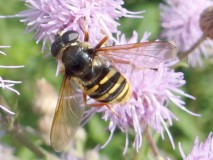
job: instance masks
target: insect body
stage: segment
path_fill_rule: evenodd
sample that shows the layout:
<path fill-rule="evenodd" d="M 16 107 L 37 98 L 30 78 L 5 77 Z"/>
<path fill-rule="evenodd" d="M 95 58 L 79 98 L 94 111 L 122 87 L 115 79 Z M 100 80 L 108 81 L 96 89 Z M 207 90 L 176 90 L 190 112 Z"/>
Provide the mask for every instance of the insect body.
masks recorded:
<path fill-rule="evenodd" d="M 52 51 L 55 55 L 54 51 L 55 46 L 61 46 L 60 51 L 55 54 L 61 54 L 55 56 L 61 56 L 61 58 L 65 68 L 65 77 L 73 81 L 79 87 L 83 90 L 84 94 L 89 96 L 97 101 L 104 103 L 118 103 L 127 101 L 130 95 L 130 85 L 124 76 L 112 65 L 106 61 L 103 57 L 99 57 L 95 51 L 85 42 L 79 42 L 77 39 L 78 33 L 74 31 L 69 31 L 60 36 L 59 36 L 55 43 L 52 44 Z M 64 41 L 65 38 L 68 41 Z"/>
<path fill-rule="evenodd" d="M 101 104 L 105 104 L 109 105 L 117 103 L 123 103 L 127 102 L 131 95 L 131 89 L 130 84 L 123 74 L 118 69 L 119 67 L 130 68 L 132 71 L 148 67 L 154 67 L 158 64 L 175 57 L 171 53 L 175 47 L 169 43 L 155 42 L 137 43 L 117 46 L 101 47 L 101 45 L 106 41 L 105 37 L 96 47 L 92 48 L 87 42 L 81 42 L 78 40 L 79 34 L 75 31 L 69 31 L 57 36 L 51 47 L 51 52 L 53 56 L 62 61 L 64 70 L 64 76 L 55 113 L 51 131 L 51 142 L 53 147 L 56 151 L 60 151 L 70 140 L 74 135 L 82 119 L 84 111 L 85 99 L 83 96 L 78 94 L 76 89 L 73 86 L 73 84 L 82 90 L 84 94 L 94 99 Z"/>

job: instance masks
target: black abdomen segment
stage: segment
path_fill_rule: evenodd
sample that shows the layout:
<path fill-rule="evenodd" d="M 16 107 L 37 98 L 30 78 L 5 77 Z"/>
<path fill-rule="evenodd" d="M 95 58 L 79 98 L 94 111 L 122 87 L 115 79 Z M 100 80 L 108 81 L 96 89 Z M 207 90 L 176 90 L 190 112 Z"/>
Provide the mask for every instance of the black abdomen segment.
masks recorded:
<path fill-rule="evenodd" d="M 109 66 L 109 68 L 103 68 L 101 72 L 97 78 L 95 80 L 84 86 L 84 90 L 85 94 L 86 94 L 92 98 L 100 102 L 107 103 L 122 103 L 126 102 L 130 95 L 130 86 L 128 82 L 121 73 L 118 72 L 113 66 Z"/>

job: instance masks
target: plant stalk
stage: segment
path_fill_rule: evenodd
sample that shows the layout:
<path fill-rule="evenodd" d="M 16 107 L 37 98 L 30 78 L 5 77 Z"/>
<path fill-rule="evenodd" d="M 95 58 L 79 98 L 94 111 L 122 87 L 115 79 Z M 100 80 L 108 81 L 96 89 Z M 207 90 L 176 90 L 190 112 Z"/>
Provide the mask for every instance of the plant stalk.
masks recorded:
<path fill-rule="evenodd" d="M 207 36 L 203 35 L 199 38 L 201 39 L 197 39 L 199 40 L 188 50 L 184 52 L 178 54 L 178 58 L 181 60 L 185 58 L 186 57 L 191 53 L 198 47 L 199 47 L 199 45 L 207 38 L 205 37 Z"/>

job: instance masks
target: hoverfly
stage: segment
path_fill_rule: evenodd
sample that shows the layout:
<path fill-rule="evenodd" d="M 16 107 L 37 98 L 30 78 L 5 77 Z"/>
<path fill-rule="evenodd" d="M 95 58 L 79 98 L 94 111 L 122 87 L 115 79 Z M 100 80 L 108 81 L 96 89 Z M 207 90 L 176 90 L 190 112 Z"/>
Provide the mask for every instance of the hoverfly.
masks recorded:
<path fill-rule="evenodd" d="M 51 130 L 51 144 L 55 151 L 60 151 L 68 144 L 75 134 L 77 129 L 79 126 L 83 117 L 84 111 L 84 106 L 86 106 L 86 95 L 94 99 L 98 104 L 107 105 L 118 103 L 126 103 L 131 96 L 131 85 L 124 75 L 119 71 L 119 67 L 130 67 L 135 70 L 143 68 L 153 68 L 163 62 L 169 61 L 175 57 L 173 53 L 175 46 L 169 43 L 159 42 L 148 42 L 114 46 L 105 47 L 101 47 L 107 39 L 106 36 L 95 48 L 91 47 L 86 37 L 84 42 L 79 41 L 79 33 L 73 30 L 69 30 L 57 36 L 51 47 L 51 52 L 53 56 L 62 61 L 64 68 L 64 75 L 60 91 L 56 109 Z M 75 86 L 83 91 L 83 95 L 79 95 L 78 91 Z"/>

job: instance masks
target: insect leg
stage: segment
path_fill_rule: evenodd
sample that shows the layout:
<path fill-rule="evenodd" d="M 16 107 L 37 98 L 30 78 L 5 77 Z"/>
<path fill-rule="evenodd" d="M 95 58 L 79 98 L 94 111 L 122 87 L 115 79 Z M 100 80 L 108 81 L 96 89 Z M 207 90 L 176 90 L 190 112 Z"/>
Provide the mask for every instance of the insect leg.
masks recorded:
<path fill-rule="evenodd" d="M 99 48 L 107 41 L 108 37 L 109 36 L 105 36 L 96 46 L 94 49 L 94 50 Z"/>
<path fill-rule="evenodd" d="M 88 28 L 86 26 L 86 20 L 85 17 L 82 21 L 81 25 L 82 24 L 81 26 L 80 26 L 82 30 L 84 33 L 84 41 L 86 42 L 90 41 L 89 40 Z"/>
<path fill-rule="evenodd" d="M 112 111 L 113 115 L 114 113 L 119 119 L 120 117 L 110 105 L 106 103 L 95 103 L 93 104 L 89 104 L 90 106 L 95 107 L 101 107 L 105 105 L 106 105 L 109 110 Z"/>
<path fill-rule="evenodd" d="M 118 117 L 116 118 L 120 118 L 120 117 L 110 105 L 106 104 L 106 105 L 111 112 L 112 110 L 112 114 L 113 113 Z"/>
<path fill-rule="evenodd" d="M 85 106 L 87 103 L 87 95 L 83 93 L 83 98 Z"/>
<path fill-rule="evenodd" d="M 84 41 L 87 42 L 89 41 L 89 35 L 87 31 L 85 31 L 84 34 Z"/>

